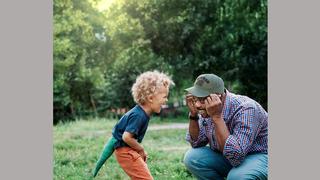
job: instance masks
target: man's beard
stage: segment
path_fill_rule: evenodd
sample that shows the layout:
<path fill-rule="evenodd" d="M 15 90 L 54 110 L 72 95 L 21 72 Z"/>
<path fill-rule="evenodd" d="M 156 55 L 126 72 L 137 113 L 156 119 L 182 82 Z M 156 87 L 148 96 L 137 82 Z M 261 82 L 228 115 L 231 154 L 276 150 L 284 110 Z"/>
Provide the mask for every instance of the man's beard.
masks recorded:
<path fill-rule="evenodd" d="M 201 110 L 198 110 L 198 113 L 204 118 L 208 118 L 209 116 L 207 113 L 207 111 L 203 109 L 199 109 Z"/>

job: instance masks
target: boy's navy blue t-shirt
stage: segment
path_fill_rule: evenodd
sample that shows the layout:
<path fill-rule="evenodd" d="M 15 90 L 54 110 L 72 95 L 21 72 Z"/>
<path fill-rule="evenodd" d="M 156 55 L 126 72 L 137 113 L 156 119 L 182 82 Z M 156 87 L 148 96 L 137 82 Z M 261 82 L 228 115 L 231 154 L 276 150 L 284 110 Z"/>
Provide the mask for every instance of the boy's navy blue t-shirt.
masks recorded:
<path fill-rule="evenodd" d="M 113 137 L 118 140 L 115 145 L 115 148 L 121 147 L 128 146 L 122 139 L 122 136 L 125 131 L 129 132 L 133 134 L 134 134 L 134 138 L 140 143 L 141 143 L 147 129 L 149 121 L 150 118 L 142 108 L 138 105 L 134 107 L 125 114 L 122 116 L 113 129 L 112 132 Z"/>

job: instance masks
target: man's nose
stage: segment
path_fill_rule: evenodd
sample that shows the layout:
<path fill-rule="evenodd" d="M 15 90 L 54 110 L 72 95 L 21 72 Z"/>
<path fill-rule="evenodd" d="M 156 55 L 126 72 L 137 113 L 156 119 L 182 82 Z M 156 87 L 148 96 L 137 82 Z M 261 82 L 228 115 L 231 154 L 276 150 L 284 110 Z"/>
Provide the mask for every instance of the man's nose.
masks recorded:
<path fill-rule="evenodd" d="M 195 102 L 195 107 L 199 108 L 200 106 L 201 108 L 201 103 L 198 101 Z"/>

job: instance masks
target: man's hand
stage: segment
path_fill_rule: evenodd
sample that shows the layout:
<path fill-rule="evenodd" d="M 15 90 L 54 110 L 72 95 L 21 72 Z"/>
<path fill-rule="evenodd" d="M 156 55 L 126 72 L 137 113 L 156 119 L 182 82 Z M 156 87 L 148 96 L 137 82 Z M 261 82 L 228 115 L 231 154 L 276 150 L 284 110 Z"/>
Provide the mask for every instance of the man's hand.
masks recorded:
<path fill-rule="evenodd" d="M 218 148 L 220 152 L 223 152 L 226 140 L 230 134 L 230 133 L 222 117 L 222 114 L 223 104 L 220 98 L 221 96 L 222 95 L 211 94 L 210 95 L 205 101 L 205 105 L 207 112 L 212 119 L 213 122 L 215 126 L 215 130 L 214 135 L 215 133 L 215 138 L 217 141 Z M 223 96 L 223 101 L 225 101 L 224 97 Z"/>
<path fill-rule="evenodd" d="M 209 116 L 213 118 L 213 120 L 217 119 L 222 117 L 222 113 L 223 105 L 220 99 L 219 95 L 215 94 L 209 94 L 211 95 L 206 98 L 205 103 L 206 110 Z"/>
<path fill-rule="evenodd" d="M 198 111 L 194 104 L 193 99 L 193 95 L 191 94 L 187 94 L 186 97 L 186 101 L 189 111 L 190 112 L 192 116 L 196 116 L 198 112 Z"/>
<path fill-rule="evenodd" d="M 145 150 L 143 149 L 139 151 L 138 150 L 138 154 L 140 154 L 142 158 L 146 163 L 147 160 L 147 156 L 148 156 L 147 152 L 143 151 Z"/>

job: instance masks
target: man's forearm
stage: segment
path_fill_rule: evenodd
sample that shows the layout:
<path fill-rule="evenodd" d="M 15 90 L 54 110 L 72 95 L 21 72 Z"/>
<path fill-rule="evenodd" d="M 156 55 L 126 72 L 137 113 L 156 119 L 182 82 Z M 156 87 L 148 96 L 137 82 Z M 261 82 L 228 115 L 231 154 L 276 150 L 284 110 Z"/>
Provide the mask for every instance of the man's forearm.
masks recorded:
<path fill-rule="evenodd" d="M 221 117 L 219 118 L 215 118 L 213 121 L 215 128 L 215 137 L 217 141 L 219 150 L 220 150 L 222 153 L 227 139 L 229 137 L 230 133 L 223 119 Z"/>
<path fill-rule="evenodd" d="M 190 120 L 189 123 L 189 133 L 191 137 L 192 140 L 197 140 L 199 135 L 199 126 L 198 121 L 192 120 Z"/>

